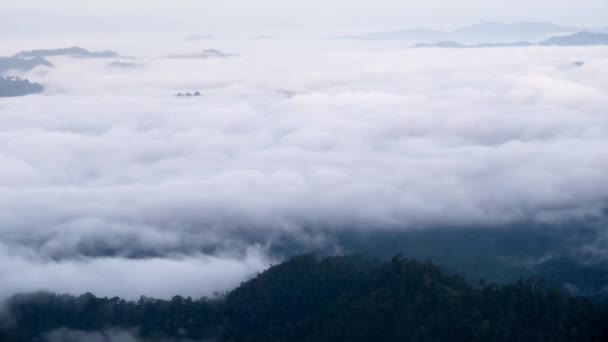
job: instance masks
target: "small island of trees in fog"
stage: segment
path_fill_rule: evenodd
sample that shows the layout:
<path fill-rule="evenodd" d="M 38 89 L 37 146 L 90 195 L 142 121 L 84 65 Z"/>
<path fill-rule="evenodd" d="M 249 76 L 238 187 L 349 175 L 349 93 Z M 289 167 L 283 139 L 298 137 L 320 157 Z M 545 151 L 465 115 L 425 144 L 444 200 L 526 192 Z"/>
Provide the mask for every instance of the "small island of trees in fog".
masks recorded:
<path fill-rule="evenodd" d="M 22 96 L 42 92 L 44 87 L 40 84 L 30 82 L 29 80 L 14 76 L 8 76 L 6 77 L 0 77 L 0 97 L 11 97 Z"/>

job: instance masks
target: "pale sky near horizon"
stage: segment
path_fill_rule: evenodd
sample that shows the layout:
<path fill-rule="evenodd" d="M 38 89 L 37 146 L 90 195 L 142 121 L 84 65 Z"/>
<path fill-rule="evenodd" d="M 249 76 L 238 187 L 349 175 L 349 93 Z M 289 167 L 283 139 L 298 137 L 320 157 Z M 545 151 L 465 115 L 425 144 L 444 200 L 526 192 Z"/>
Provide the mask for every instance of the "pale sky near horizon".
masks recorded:
<path fill-rule="evenodd" d="M 5 34 L 16 33 L 57 32 L 73 30 L 112 30 L 220 32 L 245 31 L 281 32 L 285 30 L 326 31 L 338 32 L 359 29 L 363 31 L 384 28 L 411 28 L 415 27 L 450 28 L 460 25 L 491 21 L 509 22 L 526 21 L 541 21 L 567 25 L 588 26 L 608 26 L 608 1 L 604 0 L 463 0 L 447 2 L 442 0 L 410 1 L 396 0 L 316 0 L 302 1 L 280 0 L 176 0 L 131 0 L 127 2 L 116 0 L 58 0 L 54 1 L 28 0 L 11 1 L 3 0 L 0 12 L 4 19 L 0 27 Z"/>

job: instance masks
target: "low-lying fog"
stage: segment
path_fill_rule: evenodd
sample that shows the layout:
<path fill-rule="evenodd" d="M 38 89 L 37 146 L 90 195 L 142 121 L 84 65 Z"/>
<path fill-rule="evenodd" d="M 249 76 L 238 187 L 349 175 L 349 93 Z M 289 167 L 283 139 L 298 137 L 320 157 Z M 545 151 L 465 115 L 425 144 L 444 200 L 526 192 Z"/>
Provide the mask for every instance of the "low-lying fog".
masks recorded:
<path fill-rule="evenodd" d="M 548 222 L 606 216 L 608 156 L 608 47 L 566 48 L 541 47 L 481 49 L 413 49 L 403 42 L 360 42 L 269 39 L 213 39 L 190 41 L 176 37 L 111 44 L 111 39 L 47 43 L 22 41 L 3 45 L 0 55 L 12 55 L 22 50 L 78 45 L 91 50 L 111 49 L 128 58 L 92 59 L 49 57 L 54 67 L 40 67 L 17 74 L 46 86 L 42 94 L 0 100 L 0 296 L 41 289 L 79 294 L 88 291 L 101 295 L 169 297 L 174 294 L 201 296 L 229 289 L 284 256 L 273 252 L 274 242 L 286 238 L 305 249 L 324 247 L 339 253 L 347 251 L 333 235 L 434 228 L 459 229 L 502 226 L 522 222 Z M 199 54 L 211 48 L 230 55 L 205 58 L 167 58 L 172 55 Z M 595 240 L 608 241 L 603 228 Z M 199 91 L 201 96 L 175 96 Z"/>

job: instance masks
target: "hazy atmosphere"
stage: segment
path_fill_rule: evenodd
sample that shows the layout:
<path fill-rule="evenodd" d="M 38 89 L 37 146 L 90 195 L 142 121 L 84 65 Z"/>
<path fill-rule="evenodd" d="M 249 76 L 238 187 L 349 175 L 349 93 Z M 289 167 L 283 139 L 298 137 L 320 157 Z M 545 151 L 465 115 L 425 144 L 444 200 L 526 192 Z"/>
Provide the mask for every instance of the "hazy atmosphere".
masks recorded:
<path fill-rule="evenodd" d="M 608 296 L 608 115 L 608 2 L 603 0 L 513 1 L 341 1 L 239 1 L 21 1 L 1 5 L 0 88 L 0 275 L 0 299 L 27 292 L 45 291 L 138 299 L 141 295 L 169 299 L 175 295 L 219 297 L 272 266 L 304 252 L 325 255 L 364 254 L 382 258 L 396 254 L 429 260 L 472 279 L 484 277 L 494 281 L 513 281 L 523 276 L 545 278 L 575 294 Z M 80 341 L 87 337 L 68 339 L 61 332 L 47 336 L 49 341 Z"/>
<path fill-rule="evenodd" d="M 117 32 L 132 31 L 157 33 L 190 30 L 216 34 L 230 32 L 257 34 L 289 34 L 293 31 L 320 35 L 329 33 L 337 34 L 385 28 L 392 29 L 407 29 L 417 27 L 427 27 L 439 29 L 450 29 L 462 25 L 492 22 L 542 21 L 565 25 L 590 26 L 606 26 L 608 21 L 608 3 L 603 0 L 536 0 L 532 1 L 518 0 L 507 1 L 497 0 L 463 0 L 447 2 L 439 0 L 415 1 L 381 0 L 371 2 L 367 0 L 319 0 L 303 1 L 260 0 L 255 2 L 244 0 L 180 0 L 176 1 L 158 0 L 134 0 L 126 2 L 115 0 L 90 0 L 85 2 L 74 0 L 61 0 L 50 2 L 35 0 L 6 1 L 2 5 L 3 21 L 1 25 L 4 35 L 24 32 L 40 36 L 46 33 L 65 32 L 74 33 L 73 27 L 78 27 L 77 32 Z"/>

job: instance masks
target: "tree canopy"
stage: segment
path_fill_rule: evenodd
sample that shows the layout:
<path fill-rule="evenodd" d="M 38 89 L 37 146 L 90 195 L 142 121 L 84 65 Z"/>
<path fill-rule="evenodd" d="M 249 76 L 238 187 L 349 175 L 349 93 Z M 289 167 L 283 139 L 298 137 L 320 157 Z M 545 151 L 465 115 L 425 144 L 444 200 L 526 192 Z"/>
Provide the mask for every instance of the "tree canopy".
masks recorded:
<path fill-rule="evenodd" d="M 221 297 L 194 299 L 177 296 L 168 301 L 144 297 L 135 302 L 116 298 L 98 298 L 91 294 L 74 296 L 43 293 L 16 295 L 7 301 L 9 318 L 0 331 L 0 341 L 41 341 L 51 331 L 62 328 L 83 331 L 98 331 L 117 328 L 137 330 L 141 340 L 172 339 L 238 341 L 604 341 L 608 321 L 602 308 L 586 299 L 573 297 L 562 291 L 548 288 L 542 282 L 523 280 L 513 284 L 488 284 L 470 285 L 460 276 L 447 275 L 435 264 L 396 257 L 386 262 L 353 256 L 321 258 L 305 254 L 271 268 Z"/>

